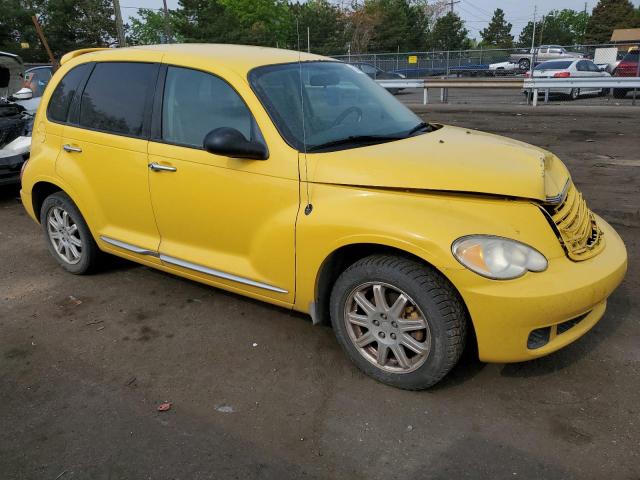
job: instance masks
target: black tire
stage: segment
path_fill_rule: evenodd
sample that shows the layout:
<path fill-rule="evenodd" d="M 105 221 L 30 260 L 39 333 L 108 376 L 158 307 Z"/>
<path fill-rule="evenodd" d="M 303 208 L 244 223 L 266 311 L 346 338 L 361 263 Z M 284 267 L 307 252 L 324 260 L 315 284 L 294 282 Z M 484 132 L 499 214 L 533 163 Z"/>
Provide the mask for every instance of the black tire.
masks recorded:
<path fill-rule="evenodd" d="M 622 99 L 626 97 L 628 91 L 625 89 L 615 89 L 614 88 L 613 93 L 614 98 L 618 99 Z"/>
<path fill-rule="evenodd" d="M 526 58 L 523 58 L 519 60 L 518 65 L 520 70 L 523 71 L 527 71 L 529 70 L 531 65 L 530 60 Z"/>
<path fill-rule="evenodd" d="M 578 88 L 573 88 L 569 94 L 568 97 L 571 101 L 578 99 L 580 94 L 580 89 Z"/>
<path fill-rule="evenodd" d="M 79 210 L 72 200 L 64 192 L 56 192 L 45 199 L 42 205 L 40 213 L 40 221 L 44 232 L 47 245 L 51 254 L 65 270 L 71 273 L 80 275 L 90 273 L 95 270 L 99 263 L 100 251 L 84 219 Z M 77 226 L 77 237 L 82 243 L 79 258 L 75 263 L 71 263 L 63 258 L 62 254 L 58 252 L 54 246 L 51 236 L 50 226 L 48 220 L 50 212 L 55 208 L 61 209 L 68 214 L 70 221 Z"/>
<path fill-rule="evenodd" d="M 416 261 L 398 256 L 382 255 L 373 255 L 360 260 L 349 267 L 340 275 L 333 288 L 330 301 L 331 319 L 334 331 L 340 345 L 354 363 L 367 375 L 385 384 L 408 390 L 420 390 L 428 388 L 439 382 L 457 363 L 464 349 L 468 322 L 466 310 L 458 293 L 448 280 L 437 271 Z M 407 295 L 423 314 L 430 331 L 427 337 L 430 349 L 422 363 L 416 369 L 406 372 L 389 372 L 368 359 L 354 343 L 348 330 L 346 316 L 346 308 L 354 291 L 370 282 L 380 282 L 400 290 Z M 379 348 L 380 342 L 373 342 Z"/>

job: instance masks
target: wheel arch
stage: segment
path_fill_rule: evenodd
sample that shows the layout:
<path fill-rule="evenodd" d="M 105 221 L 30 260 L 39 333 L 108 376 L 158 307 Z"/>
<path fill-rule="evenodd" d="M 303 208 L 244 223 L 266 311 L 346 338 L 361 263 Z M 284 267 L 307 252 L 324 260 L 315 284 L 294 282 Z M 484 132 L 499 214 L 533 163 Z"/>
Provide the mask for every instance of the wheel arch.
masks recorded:
<path fill-rule="evenodd" d="M 63 192 L 67 194 L 62 187 L 52 182 L 43 180 L 35 183 L 32 188 L 31 193 L 31 198 L 34 215 L 38 222 L 40 222 L 40 212 L 45 199 L 52 194 L 58 192 Z"/>
<path fill-rule="evenodd" d="M 462 296 L 457 288 L 444 272 L 433 264 L 422 257 L 403 249 L 396 247 L 379 243 L 352 243 L 341 246 L 332 251 L 322 262 L 316 275 L 314 293 L 314 300 L 310 312 L 314 324 L 330 324 L 330 317 L 329 302 L 332 286 L 341 273 L 348 267 L 359 260 L 373 254 L 384 254 L 400 256 L 414 260 L 436 271 L 446 278 L 458 294 L 463 305 L 467 312 L 467 317 L 470 319 L 466 305 Z M 474 329 L 472 320 L 470 323 L 470 330 Z"/>

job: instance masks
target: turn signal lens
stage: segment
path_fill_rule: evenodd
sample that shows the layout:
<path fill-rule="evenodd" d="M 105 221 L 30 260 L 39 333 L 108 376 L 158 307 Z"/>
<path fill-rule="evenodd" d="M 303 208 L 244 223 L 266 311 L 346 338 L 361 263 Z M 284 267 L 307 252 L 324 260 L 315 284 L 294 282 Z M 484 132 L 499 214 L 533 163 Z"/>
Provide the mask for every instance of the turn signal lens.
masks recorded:
<path fill-rule="evenodd" d="M 562 72 L 558 72 L 554 74 L 554 78 L 567 78 L 571 76 L 570 72 L 566 71 Z"/>
<path fill-rule="evenodd" d="M 548 265 L 547 259 L 541 253 L 529 246 L 517 241 L 505 238 L 487 235 L 472 235 L 459 238 L 452 245 L 452 252 L 455 258 L 468 269 L 480 275 L 493 279 L 513 279 L 524 275 L 527 271 L 536 272 L 544 271 Z"/>

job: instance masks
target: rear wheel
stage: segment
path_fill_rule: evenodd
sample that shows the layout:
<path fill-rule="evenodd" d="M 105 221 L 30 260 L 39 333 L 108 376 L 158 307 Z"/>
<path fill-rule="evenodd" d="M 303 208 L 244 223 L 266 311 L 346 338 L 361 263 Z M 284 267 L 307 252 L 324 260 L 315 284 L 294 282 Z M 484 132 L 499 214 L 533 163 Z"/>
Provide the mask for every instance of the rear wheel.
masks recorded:
<path fill-rule="evenodd" d="M 580 89 L 578 88 L 572 88 L 569 94 L 569 98 L 572 100 L 577 100 L 580 94 Z"/>
<path fill-rule="evenodd" d="M 626 89 L 614 89 L 613 94 L 614 98 L 621 99 L 626 97 L 627 91 Z"/>
<path fill-rule="evenodd" d="M 40 219 L 44 232 L 49 250 L 52 255 L 65 270 L 75 274 L 84 274 L 89 273 L 98 265 L 99 250 L 79 210 L 70 198 L 64 192 L 58 192 L 51 195 L 44 200 L 40 214 Z"/>
<path fill-rule="evenodd" d="M 529 70 L 531 63 L 530 65 L 530 60 L 526 58 L 523 58 L 519 60 L 518 64 L 519 68 L 521 71 L 525 71 Z"/>
<path fill-rule="evenodd" d="M 337 339 L 352 361 L 366 374 L 383 383 L 404 389 L 415 390 L 428 388 L 442 379 L 456 364 L 463 350 L 466 335 L 467 321 L 466 313 L 459 295 L 450 283 L 438 272 L 413 260 L 395 256 L 373 255 L 360 260 L 345 270 L 338 279 L 331 294 L 331 320 Z"/>

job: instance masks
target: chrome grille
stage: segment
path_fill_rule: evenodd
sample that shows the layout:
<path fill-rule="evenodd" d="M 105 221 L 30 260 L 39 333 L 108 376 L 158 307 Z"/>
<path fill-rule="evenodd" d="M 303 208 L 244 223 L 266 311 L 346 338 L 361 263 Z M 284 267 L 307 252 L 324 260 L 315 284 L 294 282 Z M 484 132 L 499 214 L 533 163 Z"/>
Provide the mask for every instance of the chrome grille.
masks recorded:
<path fill-rule="evenodd" d="M 571 184 L 567 192 L 565 200 L 557 207 L 550 212 L 552 220 L 556 228 L 568 257 L 575 261 L 585 260 L 598 254 L 604 245 L 602 232 L 598 226 L 594 215 L 589 209 L 580 192 Z"/>

